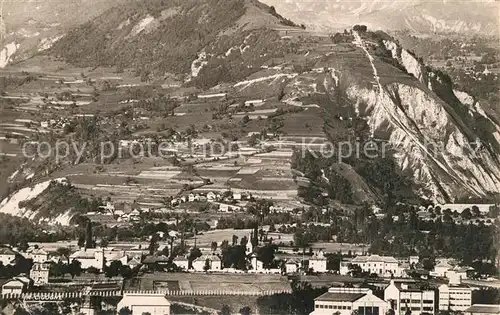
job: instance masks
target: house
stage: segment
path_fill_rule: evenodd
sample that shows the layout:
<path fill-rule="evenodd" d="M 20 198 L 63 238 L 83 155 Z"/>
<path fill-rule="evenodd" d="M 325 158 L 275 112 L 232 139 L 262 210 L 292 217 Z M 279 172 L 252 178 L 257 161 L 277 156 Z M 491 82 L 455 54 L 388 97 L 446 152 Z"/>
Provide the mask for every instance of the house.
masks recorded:
<path fill-rule="evenodd" d="M 234 200 L 238 200 L 238 201 L 242 200 L 242 194 L 240 193 L 233 193 L 233 198 Z"/>
<path fill-rule="evenodd" d="M 221 260 L 218 256 L 214 255 L 201 255 L 203 256 L 199 257 L 192 262 L 192 266 L 195 272 L 203 272 L 207 270 L 204 269 L 208 266 L 208 270 L 207 271 L 220 271 L 222 269 L 222 265 Z"/>
<path fill-rule="evenodd" d="M 500 314 L 500 305 L 496 304 L 475 304 L 465 310 L 464 313 L 467 315 L 495 315 Z"/>
<path fill-rule="evenodd" d="M 256 99 L 254 100 L 249 100 L 244 102 L 244 105 L 247 106 L 258 106 L 264 104 L 264 100 L 262 99 Z"/>
<path fill-rule="evenodd" d="M 9 294 L 20 294 L 25 292 L 28 290 L 32 283 L 31 279 L 28 278 L 24 276 L 19 276 L 21 277 L 15 277 L 10 280 L 6 282 L 2 285 L 2 295 Z"/>
<path fill-rule="evenodd" d="M 128 257 L 123 250 L 118 252 L 112 252 L 108 254 L 107 256 L 105 252 L 105 262 L 106 266 L 110 266 L 111 262 L 115 261 L 119 261 L 123 264 L 121 265 L 126 265 L 128 261 Z"/>
<path fill-rule="evenodd" d="M 257 255 L 254 253 L 252 253 L 251 258 L 251 262 L 252 270 L 256 272 L 264 270 L 263 262 L 257 259 Z"/>
<path fill-rule="evenodd" d="M 195 201 L 195 195 L 191 193 L 191 194 L 188 195 L 188 201 L 191 202 Z"/>
<path fill-rule="evenodd" d="M 189 263 L 188 259 L 184 256 L 177 256 L 173 261 L 173 262 L 176 266 L 185 270 L 186 272 L 189 268 Z"/>
<path fill-rule="evenodd" d="M 349 264 L 360 266 L 361 270 L 366 271 L 364 272 L 374 273 L 381 277 L 401 277 L 403 273 L 402 267 L 400 269 L 399 263 L 394 257 L 390 256 L 369 255 L 371 256 L 357 256 L 350 261 L 341 262 L 340 270 L 340 274 L 347 275 L 349 272 Z"/>
<path fill-rule="evenodd" d="M 207 200 L 210 201 L 214 201 L 216 200 L 216 196 L 215 193 L 211 192 L 208 192 L 206 196 Z"/>
<path fill-rule="evenodd" d="M 106 205 L 102 206 L 99 206 L 99 208 L 103 210 L 106 213 L 112 213 L 116 214 L 114 205 L 110 202 L 106 202 Z M 122 212 L 123 214 L 123 211 Z"/>
<path fill-rule="evenodd" d="M 371 290 L 364 288 L 354 288 L 332 287 L 325 293 L 314 300 L 314 311 L 309 315 L 329 315 L 337 313 L 340 315 L 351 315 L 354 311 L 358 311 L 359 314 L 384 315 L 389 308 L 389 304 L 383 300 L 374 295 Z"/>
<path fill-rule="evenodd" d="M 78 251 L 70 255 L 70 260 L 76 260 L 80 262 L 82 269 L 87 269 L 91 267 L 97 268 L 99 270 L 103 270 L 105 262 L 104 261 L 104 248 L 93 249 L 89 249 L 83 248 Z"/>
<path fill-rule="evenodd" d="M 121 309 L 126 308 L 130 310 L 132 315 L 140 315 L 144 314 L 159 315 L 170 315 L 170 302 L 166 298 L 164 294 L 158 293 L 124 293 L 123 297 L 120 301 L 117 306 L 117 310 L 119 313 Z"/>
<path fill-rule="evenodd" d="M 409 263 L 410 265 L 414 265 L 414 266 L 418 264 L 419 262 L 419 257 L 417 256 L 410 256 L 409 259 Z"/>
<path fill-rule="evenodd" d="M 298 270 L 300 266 L 300 261 L 296 259 L 288 259 L 285 263 L 285 273 L 287 274 L 296 273 Z"/>
<path fill-rule="evenodd" d="M 127 262 L 127 266 L 128 266 L 132 269 L 133 269 L 137 267 L 142 265 L 140 257 L 134 257 Z"/>
<path fill-rule="evenodd" d="M 409 310 L 412 315 L 419 315 L 423 313 L 428 313 L 435 314 L 435 291 L 431 289 L 412 288 L 409 284 L 403 283 L 396 283 L 392 279 L 390 283 L 384 290 L 384 300 L 390 303 L 390 307 L 394 310 L 396 315 L 404 315 Z"/>
<path fill-rule="evenodd" d="M 33 263 L 43 263 L 49 260 L 49 254 L 42 249 L 33 249 L 33 250 L 27 252 L 27 258 L 29 258 L 33 260 Z"/>
<path fill-rule="evenodd" d="M 312 269 L 313 272 L 323 273 L 327 272 L 327 260 L 325 256 L 324 255 L 323 251 L 318 251 L 314 256 L 309 259 L 309 269 Z"/>
<path fill-rule="evenodd" d="M 241 209 L 241 207 L 236 205 L 231 205 L 227 204 L 221 203 L 219 205 L 219 211 L 221 212 L 225 212 L 240 211 Z"/>
<path fill-rule="evenodd" d="M 472 305 L 472 290 L 470 287 L 463 285 L 450 285 L 444 284 L 439 287 L 439 310 L 448 311 L 464 312 L 467 309 Z"/>
<path fill-rule="evenodd" d="M 434 266 L 434 269 L 431 275 L 439 277 L 445 277 L 448 271 L 449 270 L 453 268 L 453 266 L 449 264 L 448 260 L 442 260 Z"/>
<path fill-rule="evenodd" d="M 458 266 L 446 272 L 446 278 L 448 278 L 450 284 L 460 284 L 462 279 L 463 280 L 468 279 L 467 272 L 474 269 L 471 268 L 463 267 L 458 267 Z"/>
<path fill-rule="evenodd" d="M 35 262 L 32 267 L 30 273 L 30 277 L 34 282 L 35 285 L 41 285 L 49 283 L 49 279 L 50 263 L 46 262 Z"/>
<path fill-rule="evenodd" d="M 0 262 L 5 266 L 12 264 L 14 262 L 17 253 L 10 248 L 8 247 L 0 247 Z"/>

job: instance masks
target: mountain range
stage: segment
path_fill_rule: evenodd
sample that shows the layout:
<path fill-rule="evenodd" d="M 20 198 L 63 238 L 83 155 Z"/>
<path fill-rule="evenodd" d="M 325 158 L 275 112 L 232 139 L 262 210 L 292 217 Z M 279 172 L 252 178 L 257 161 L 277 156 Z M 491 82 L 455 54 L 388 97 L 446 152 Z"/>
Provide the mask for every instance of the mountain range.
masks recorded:
<path fill-rule="evenodd" d="M 370 29 L 393 30 L 408 30 L 415 33 L 447 33 L 499 35 L 499 19 L 500 5 L 498 1 L 490 0 L 438 0 L 434 1 L 422 0 L 395 1 L 379 0 L 323 0 L 319 1 L 303 0 L 263 0 L 266 4 L 274 6 L 282 14 L 299 23 L 303 23 L 310 28 L 323 31 L 328 31 L 348 28 L 355 24 L 366 24 Z"/>

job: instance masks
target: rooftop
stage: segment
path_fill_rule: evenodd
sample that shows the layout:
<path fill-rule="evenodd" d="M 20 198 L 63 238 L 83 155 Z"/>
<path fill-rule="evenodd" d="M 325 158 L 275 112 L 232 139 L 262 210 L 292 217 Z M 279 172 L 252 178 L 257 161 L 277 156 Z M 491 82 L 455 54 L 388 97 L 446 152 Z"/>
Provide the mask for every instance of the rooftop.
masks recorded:
<path fill-rule="evenodd" d="M 14 255 L 17 253 L 15 252 L 10 248 L 8 247 L 0 247 L 0 255 Z"/>
<path fill-rule="evenodd" d="M 371 256 L 356 256 L 352 261 L 353 263 L 357 263 L 376 262 L 394 263 L 398 263 L 398 262 L 394 257 L 390 256 L 389 256 L 369 255 Z"/>
<path fill-rule="evenodd" d="M 464 311 L 464 313 L 477 313 L 500 314 L 500 305 L 494 304 L 474 304 Z"/>
<path fill-rule="evenodd" d="M 366 295 L 365 293 L 339 293 L 327 292 L 322 295 L 316 298 L 315 301 L 323 301 L 342 302 L 340 301 L 349 302 L 353 302 L 357 300 Z"/>

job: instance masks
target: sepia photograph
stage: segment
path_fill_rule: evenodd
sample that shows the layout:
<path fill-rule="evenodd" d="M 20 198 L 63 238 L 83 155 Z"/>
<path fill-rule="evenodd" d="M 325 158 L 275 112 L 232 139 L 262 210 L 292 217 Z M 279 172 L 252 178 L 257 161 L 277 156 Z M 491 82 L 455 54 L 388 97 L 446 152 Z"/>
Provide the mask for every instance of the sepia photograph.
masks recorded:
<path fill-rule="evenodd" d="M 0 0 L 0 315 L 500 315 L 500 0 Z"/>

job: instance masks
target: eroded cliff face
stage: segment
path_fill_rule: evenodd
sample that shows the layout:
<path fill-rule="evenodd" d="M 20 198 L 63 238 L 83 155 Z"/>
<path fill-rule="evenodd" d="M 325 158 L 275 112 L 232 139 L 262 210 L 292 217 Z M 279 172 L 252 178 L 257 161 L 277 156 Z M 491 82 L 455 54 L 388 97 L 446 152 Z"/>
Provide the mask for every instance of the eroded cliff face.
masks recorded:
<path fill-rule="evenodd" d="M 394 83 L 383 87 L 380 92 L 362 88 L 352 85 L 348 92 L 350 97 L 368 105 L 365 111 L 359 114 L 366 117 L 375 137 L 380 134 L 388 135 L 388 143 L 396 152 L 395 157 L 402 170 L 411 169 L 415 181 L 425 187 L 422 195 L 440 202 L 454 199 L 463 195 L 483 196 L 493 192 L 500 192 L 500 164 L 491 152 L 477 147 L 477 143 L 470 143 L 470 135 L 463 131 L 460 125 L 448 111 L 446 104 L 432 93 L 416 85 L 412 86 L 399 83 Z"/>
<path fill-rule="evenodd" d="M 407 50 L 400 47 L 395 43 L 391 41 L 383 40 L 386 49 L 390 50 L 393 58 L 397 60 L 406 70 L 410 74 L 427 86 L 427 72 L 425 66 L 411 53 Z"/>

